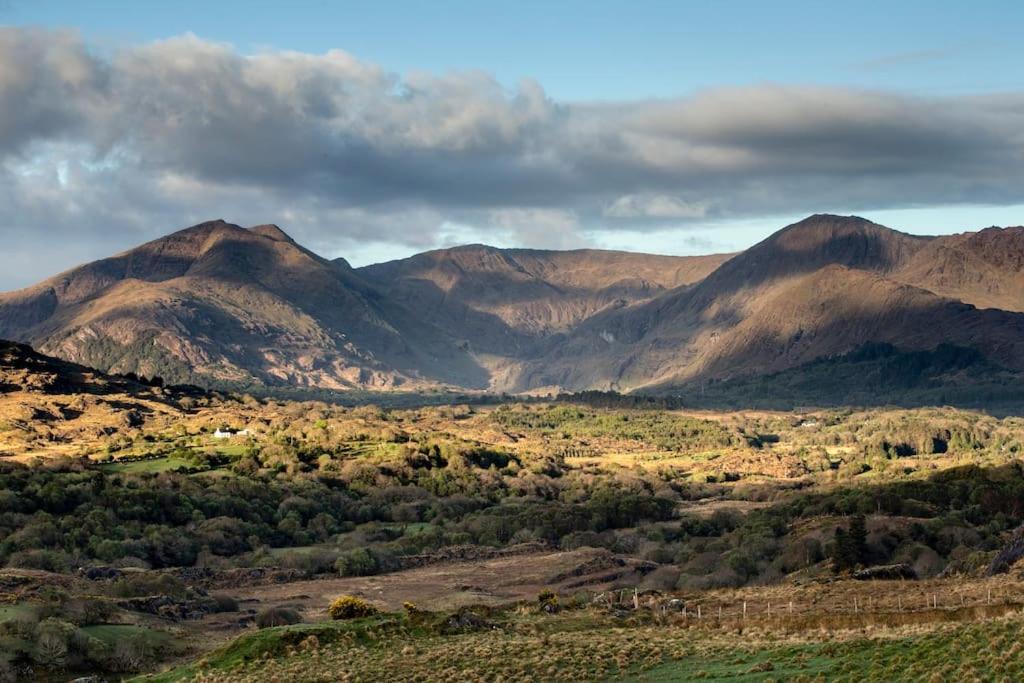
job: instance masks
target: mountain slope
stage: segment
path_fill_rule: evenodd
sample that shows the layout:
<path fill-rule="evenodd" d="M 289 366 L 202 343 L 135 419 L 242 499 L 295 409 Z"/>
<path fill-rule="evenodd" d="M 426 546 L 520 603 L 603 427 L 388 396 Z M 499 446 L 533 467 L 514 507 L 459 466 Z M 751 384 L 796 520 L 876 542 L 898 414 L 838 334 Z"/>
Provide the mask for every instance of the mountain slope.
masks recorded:
<path fill-rule="evenodd" d="M 941 237 L 914 237 L 856 217 L 816 215 L 787 227 L 740 254 L 699 257 L 675 257 L 592 250 L 562 252 L 470 246 L 435 251 L 355 270 L 343 259 L 328 261 L 301 247 L 276 225 L 246 229 L 219 220 L 200 224 L 107 259 L 84 265 L 22 291 L 0 294 L 0 336 L 31 343 L 44 352 L 102 369 L 211 385 L 301 387 L 334 390 L 357 388 L 418 389 L 443 385 L 498 391 L 576 389 L 654 390 L 791 371 L 874 344 L 891 345 L 898 357 L 915 358 L 944 344 L 965 350 L 1002 383 L 1002 372 L 1024 373 L 1024 228 L 993 229 Z"/>
<path fill-rule="evenodd" d="M 988 359 L 1016 370 L 1024 370 L 1024 315 L 1000 310 L 984 311 L 896 279 L 911 268 L 937 240 L 906 235 L 855 217 L 813 216 L 779 232 L 732 259 L 692 288 L 671 292 L 651 302 L 591 318 L 556 348 L 544 362 L 530 365 L 517 380 L 518 387 L 554 386 L 627 390 L 778 371 L 822 357 L 845 353 L 869 342 L 883 342 L 909 349 L 930 349 L 944 342 L 979 350 Z"/>
<path fill-rule="evenodd" d="M 539 339 L 566 332 L 600 311 L 654 298 L 668 290 L 701 280 L 731 255 L 678 257 L 595 250 L 555 251 L 516 249 L 497 249 L 480 244 L 428 252 L 405 259 L 361 268 L 357 272 L 378 285 L 387 296 L 404 301 L 414 310 L 454 331 L 477 353 L 504 356 L 530 354 Z"/>
<path fill-rule="evenodd" d="M 1024 313 L 1024 227 L 1003 228 L 990 228 L 977 232 L 938 238 L 922 249 L 894 275 L 895 279 L 929 290 L 939 295 L 960 300 L 982 308 L 996 308 Z"/>
<path fill-rule="evenodd" d="M 26 290 L 0 295 L 0 335 L 32 343 L 41 351 L 107 370 L 158 374 L 174 381 L 305 385 L 339 389 L 360 386 L 388 387 L 409 382 L 450 382 L 471 386 L 485 382 L 485 374 L 440 332 L 409 317 L 404 310 L 385 300 L 348 267 L 325 260 L 298 246 L 275 226 L 260 226 L 251 231 L 219 220 L 200 224 L 107 259 L 76 268 Z M 416 344 L 409 343 L 416 326 Z"/>

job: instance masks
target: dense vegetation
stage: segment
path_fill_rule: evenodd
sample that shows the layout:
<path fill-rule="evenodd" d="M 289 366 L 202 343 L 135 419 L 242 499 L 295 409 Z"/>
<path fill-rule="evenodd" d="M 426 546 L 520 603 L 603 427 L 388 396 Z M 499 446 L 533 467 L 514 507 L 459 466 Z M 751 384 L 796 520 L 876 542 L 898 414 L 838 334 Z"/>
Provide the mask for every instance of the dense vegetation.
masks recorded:
<path fill-rule="evenodd" d="M 868 406 L 890 405 L 915 406 L 954 405 L 967 408 L 978 408 L 997 413 L 1018 414 L 1024 409 L 1024 397 L 1019 376 L 990 362 L 975 350 L 944 343 L 932 350 L 906 351 L 884 343 L 873 343 L 837 357 L 822 357 L 799 367 L 772 374 L 709 382 L 667 390 L 671 394 L 679 396 L 685 405 L 734 409 L 754 407 L 785 410 L 807 405 Z"/>
<path fill-rule="evenodd" d="M 576 403 L 507 405 L 492 409 L 452 406 L 399 410 L 304 403 L 194 397 L 188 408 L 195 416 L 153 432 L 137 426 L 105 437 L 91 454 L 24 464 L 0 462 L 0 565 L 70 574 L 84 568 L 127 572 L 90 599 L 57 588 L 0 615 L 0 634 L 18 666 L 57 670 L 133 670 L 173 651 L 157 630 L 134 629 L 113 619 L 126 597 L 166 595 L 206 614 L 233 607 L 176 579 L 174 568 L 282 568 L 299 577 L 318 575 L 363 576 L 399 570 L 410 560 L 452 546 L 506 547 L 531 541 L 554 549 L 601 548 L 649 562 L 639 589 L 694 591 L 752 586 L 834 575 L 876 565 L 896 564 L 918 577 L 982 573 L 1012 531 L 1024 522 L 1024 421 L 952 410 L 820 411 L 812 414 L 690 415 L 656 409 L 608 408 Z M 294 609 L 279 606 L 256 614 L 255 624 L 271 629 L 302 618 Z M 228 423 L 252 429 L 249 436 L 225 442 L 211 438 L 214 427 Z"/>
<path fill-rule="evenodd" d="M 0 561 L 9 566 L 65 571 L 89 564 L 153 567 L 283 564 L 307 571 L 362 575 L 397 569 L 400 557 L 458 544 L 505 545 L 536 540 L 561 549 L 595 545 L 664 564 L 663 588 L 725 586 L 773 580 L 836 555 L 834 533 L 849 526 L 852 515 L 868 515 L 862 553 L 842 566 L 904 561 L 929 576 L 952 562 L 976 562 L 999 546 L 1003 533 L 1024 521 L 1024 480 L 1014 459 L 1022 449 L 1016 426 L 953 412 L 942 420 L 911 414 L 823 417 L 809 437 L 802 426 L 790 427 L 792 456 L 807 473 L 787 483 L 707 468 L 734 451 L 747 460 L 778 448 L 780 424 L 752 421 L 738 426 L 656 411 L 607 411 L 573 406 L 505 407 L 479 416 L 464 408 L 439 413 L 460 422 L 520 431 L 520 443 L 536 439 L 541 452 L 469 441 L 444 430 L 410 431 L 425 415 L 362 410 L 358 429 L 346 434 L 314 404 L 307 416 L 232 455 L 203 455 L 180 445 L 165 454 L 183 463 L 176 469 L 132 472 L 77 459 L 32 466 L 0 465 Z M 564 450 L 564 443 L 587 444 L 590 455 L 610 444 L 637 448 L 654 466 L 606 466 L 543 452 Z M 953 465 L 967 457 L 975 463 L 922 476 L 915 463 L 921 458 L 947 457 Z M 736 502 L 707 516 L 686 513 L 686 503 L 713 496 Z M 689 458 L 690 466 L 660 465 L 664 457 Z M 823 491 L 814 483 L 821 478 L 843 484 Z M 292 554 L 276 549 L 303 548 Z"/>

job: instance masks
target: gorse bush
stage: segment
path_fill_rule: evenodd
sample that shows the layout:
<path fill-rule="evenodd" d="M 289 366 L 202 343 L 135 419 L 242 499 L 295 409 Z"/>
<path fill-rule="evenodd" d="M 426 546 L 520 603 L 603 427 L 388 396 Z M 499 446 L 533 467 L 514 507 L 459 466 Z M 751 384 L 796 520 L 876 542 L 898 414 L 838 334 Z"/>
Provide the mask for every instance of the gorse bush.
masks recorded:
<path fill-rule="evenodd" d="M 368 602 L 355 596 L 349 595 L 344 595 L 334 600 L 328 608 L 328 613 L 331 618 L 335 620 L 340 620 L 353 619 L 371 616 L 379 613 L 378 609 Z"/>

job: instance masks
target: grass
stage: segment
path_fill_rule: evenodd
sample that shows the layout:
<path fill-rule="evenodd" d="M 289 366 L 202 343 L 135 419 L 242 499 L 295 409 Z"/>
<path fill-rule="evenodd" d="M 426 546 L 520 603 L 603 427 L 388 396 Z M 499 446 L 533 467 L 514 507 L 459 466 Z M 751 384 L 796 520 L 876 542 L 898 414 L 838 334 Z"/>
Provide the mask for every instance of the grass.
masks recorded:
<path fill-rule="evenodd" d="M 322 681 L 345 680 L 461 681 L 534 680 L 565 681 L 770 681 L 959 680 L 1014 681 L 1024 679 L 1024 622 L 1020 614 L 976 623 L 830 632 L 822 630 L 784 636 L 763 625 L 744 629 L 697 629 L 680 622 L 653 623 L 631 619 L 621 620 L 593 610 L 571 611 L 551 616 L 521 610 L 494 617 L 500 628 L 484 628 L 468 633 L 445 635 L 432 628 L 414 625 L 404 616 L 387 615 L 352 622 L 296 625 L 247 634 L 194 664 L 143 680 L 167 682 L 201 679 L 205 681 Z"/>
<path fill-rule="evenodd" d="M 747 681 L 780 680 L 877 681 L 956 680 L 1017 681 L 1024 675 L 1024 651 L 1019 643 L 1022 633 L 1022 623 L 1019 616 L 1012 619 L 963 626 L 899 638 L 862 638 L 846 641 L 807 644 L 745 651 L 703 659 L 687 658 L 669 662 L 636 676 L 632 680 L 649 682 L 714 680 Z"/>
<path fill-rule="evenodd" d="M 34 612 L 34 608 L 27 604 L 10 604 L 8 605 L 0 605 L 0 623 L 14 620 L 22 616 L 30 615 Z"/>
<path fill-rule="evenodd" d="M 183 467 L 188 467 L 189 463 L 184 459 L 176 457 L 168 457 L 151 460 L 144 460 L 125 462 L 113 462 L 102 465 L 110 471 L 131 474 L 154 473 L 164 472 L 173 470 Z"/>
<path fill-rule="evenodd" d="M 227 457 L 236 458 L 246 454 L 251 447 L 243 443 L 234 445 L 220 445 L 211 447 L 207 447 L 196 449 L 209 453 L 221 455 Z"/>
<path fill-rule="evenodd" d="M 360 645 L 375 642 L 378 631 L 383 632 L 394 629 L 403 623 L 403 619 L 394 615 L 383 615 L 359 620 L 295 625 L 264 629 L 243 635 L 191 664 L 154 675 L 146 675 L 133 680 L 170 683 L 195 679 L 199 676 L 224 671 L 237 671 L 249 668 L 257 671 L 266 663 L 288 656 L 306 643 L 314 642 L 328 644 L 338 641 Z"/>
<path fill-rule="evenodd" d="M 173 636 L 167 632 L 128 624 L 102 624 L 81 627 L 81 630 L 88 635 L 113 646 L 118 641 L 137 636 L 143 637 L 149 646 L 160 650 L 173 642 Z"/>

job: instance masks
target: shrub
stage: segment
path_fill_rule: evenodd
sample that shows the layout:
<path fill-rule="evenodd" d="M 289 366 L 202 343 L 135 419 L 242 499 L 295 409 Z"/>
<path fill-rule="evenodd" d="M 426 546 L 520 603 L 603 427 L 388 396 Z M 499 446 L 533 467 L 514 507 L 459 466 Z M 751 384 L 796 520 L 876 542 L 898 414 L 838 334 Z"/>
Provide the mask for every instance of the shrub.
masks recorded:
<path fill-rule="evenodd" d="M 342 555 L 335 561 L 335 569 L 342 576 L 365 576 L 374 574 L 378 572 L 379 566 L 377 560 L 370 552 L 363 548 L 358 548 Z"/>
<path fill-rule="evenodd" d="M 215 608 L 217 612 L 238 612 L 238 603 L 236 599 L 231 596 L 224 594 L 213 594 L 211 597 L 214 602 Z"/>
<path fill-rule="evenodd" d="M 557 595 L 552 591 L 548 589 L 544 589 L 539 593 L 537 598 L 540 609 L 545 612 L 552 613 L 559 611 L 559 601 Z"/>
<path fill-rule="evenodd" d="M 371 604 L 360 598 L 349 595 L 344 595 L 334 600 L 328 609 L 328 613 L 331 618 L 335 620 L 352 619 L 370 616 L 376 614 L 380 611 Z"/>
<path fill-rule="evenodd" d="M 261 610 L 256 617 L 256 624 L 259 629 L 274 627 L 285 626 L 300 623 L 302 620 L 298 611 L 292 608 L 282 607 L 274 607 Z"/>

